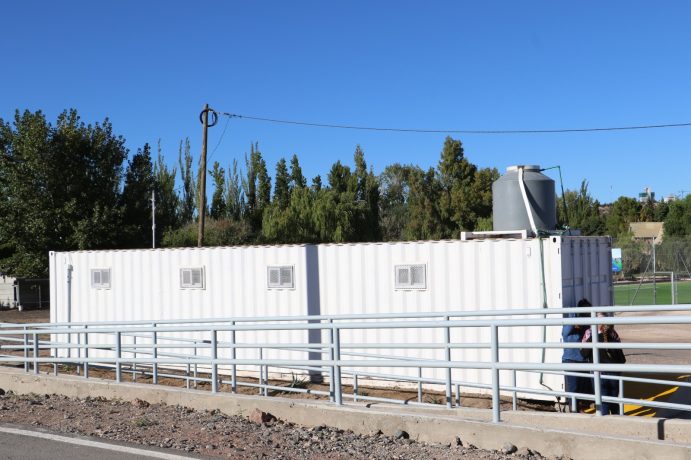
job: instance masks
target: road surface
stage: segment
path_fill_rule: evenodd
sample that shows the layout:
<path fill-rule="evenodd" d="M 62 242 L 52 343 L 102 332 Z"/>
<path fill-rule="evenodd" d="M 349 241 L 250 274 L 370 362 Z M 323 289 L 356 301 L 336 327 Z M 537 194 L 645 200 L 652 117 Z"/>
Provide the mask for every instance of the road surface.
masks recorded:
<path fill-rule="evenodd" d="M 88 460 L 94 459 L 105 460 L 148 460 L 153 459 L 184 460 L 200 457 L 182 456 L 157 450 L 147 450 L 127 445 L 107 443 L 79 437 L 69 437 L 42 431 L 27 430 L 14 427 L 0 425 L 0 460 L 51 460 L 55 459 Z"/>

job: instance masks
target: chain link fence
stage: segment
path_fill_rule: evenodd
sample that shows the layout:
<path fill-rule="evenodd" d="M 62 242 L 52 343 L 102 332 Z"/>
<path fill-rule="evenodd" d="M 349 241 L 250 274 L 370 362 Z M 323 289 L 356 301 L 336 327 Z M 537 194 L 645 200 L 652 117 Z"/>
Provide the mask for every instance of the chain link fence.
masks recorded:
<path fill-rule="evenodd" d="M 622 271 L 614 275 L 615 287 L 615 305 L 638 305 L 682 303 L 691 303 L 691 237 L 666 237 L 653 245 L 653 239 L 637 239 L 627 238 L 613 239 L 612 248 L 621 248 L 622 256 Z"/>

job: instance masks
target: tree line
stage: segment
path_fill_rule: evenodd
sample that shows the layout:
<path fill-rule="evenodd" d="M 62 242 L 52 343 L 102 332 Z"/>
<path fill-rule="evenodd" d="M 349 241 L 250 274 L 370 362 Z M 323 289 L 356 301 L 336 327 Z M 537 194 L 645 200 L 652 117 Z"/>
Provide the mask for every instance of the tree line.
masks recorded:
<path fill-rule="evenodd" d="M 199 201 L 198 186 L 201 171 L 191 152 L 189 140 L 180 141 L 175 165 L 166 164 L 159 141 L 155 154 L 147 143 L 130 157 L 123 137 L 114 133 L 110 121 L 85 125 L 75 109 L 61 113 L 53 124 L 41 112 L 17 111 L 12 121 L 0 121 L 0 271 L 15 276 L 46 277 L 49 251 L 151 247 L 152 191 L 156 197 L 156 239 L 163 247 L 196 246 Z M 236 159 L 227 168 L 215 161 L 208 172 L 212 183 L 204 245 L 226 245 L 382 241 L 457 238 L 461 230 L 491 230 L 492 184 L 500 175 L 496 168 L 480 168 L 467 158 L 460 140 L 446 137 L 437 166 L 426 170 L 415 165 L 391 164 L 377 176 L 367 164 L 363 150 L 356 145 L 353 155 L 353 168 L 336 160 L 324 177 L 305 178 L 296 154 L 282 159 L 270 170 L 257 143 L 252 144 L 241 165 Z M 689 235 L 689 206 L 677 209 L 677 205 L 644 205 L 622 196 L 607 211 L 589 195 L 585 181 L 579 191 L 567 191 L 564 195 L 566 206 L 559 209 L 560 224 L 583 229 L 585 234 L 619 234 L 627 230 L 629 221 L 661 218 L 682 224 L 678 231 Z"/>

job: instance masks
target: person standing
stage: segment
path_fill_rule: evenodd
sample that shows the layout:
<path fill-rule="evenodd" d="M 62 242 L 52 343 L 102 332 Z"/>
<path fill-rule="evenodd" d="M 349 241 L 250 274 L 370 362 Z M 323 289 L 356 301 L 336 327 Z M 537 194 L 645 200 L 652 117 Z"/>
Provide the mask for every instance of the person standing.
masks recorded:
<path fill-rule="evenodd" d="M 585 375 L 579 376 L 565 375 L 565 391 L 571 393 L 593 394 L 591 377 Z M 588 326 L 584 325 L 564 325 L 562 331 L 562 339 L 563 343 L 581 343 Z M 587 359 L 582 354 L 580 348 L 563 348 L 562 363 L 586 363 Z M 576 410 L 579 412 L 585 411 L 590 402 L 576 399 Z M 577 304 L 578 307 L 591 307 L 592 305 L 587 299 L 583 298 Z M 568 314 L 567 317 L 589 317 L 589 314 Z M 569 408 L 571 398 L 568 398 Z"/>
<path fill-rule="evenodd" d="M 619 348 L 600 348 L 598 354 L 600 364 L 624 364 L 626 360 L 623 350 Z M 598 341 L 603 344 L 614 343 L 620 343 L 621 341 L 613 325 L 601 325 L 597 326 L 598 332 Z M 601 378 L 601 390 L 602 396 L 617 397 L 619 393 L 619 379 Z M 619 404 L 610 402 L 603 401 L 601 409 L 602 416 L 611 414 L 620 415 Z M 592 348 L 583 348 L 580 353 L 588 362 L 592 362 L 593 351 Z M 590 328 L 587 328 L 583 336 L 582 341 L 584 343 L 592 342 L 592 333 Z M 601 376 L 620 376 L 619 372 L 602 372 Z M 600 312 L 596 315 L 599 317 L 607 317 L 605 313 Z"/>

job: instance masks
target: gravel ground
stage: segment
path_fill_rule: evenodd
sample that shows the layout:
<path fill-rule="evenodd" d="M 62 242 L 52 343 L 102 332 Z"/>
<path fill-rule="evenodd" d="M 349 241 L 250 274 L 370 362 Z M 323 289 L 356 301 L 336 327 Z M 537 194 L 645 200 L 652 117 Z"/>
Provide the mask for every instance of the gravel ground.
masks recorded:
<path fill-rule="evenodd" d="M 306 428 L 276 420 L 265 423 L 256 423 L 245 417 L 224 415 L 218 411 L 197 411 L 180 406 L 150 405 L 143 401 L 127 402 L 97 398 L 75 399 L 53 395 L 16 395 L 9 392 L 0 396 L 0 423 L 38 427 L 60 433 L 70 433 L 150 446 L 156 446 L 207 456 L 239 459 L 258 458 L 287 459 L 341 459 L 358 458 L 381 459 L 543 459 L 538 453 L 523 449 L 511 454 L 501 451 L 480 450 L 458 440 L 452 445 L 426 444 L 406 439 L 407 433 L 399 432 L 397 437 L 390 437 L 379 434 L 365 436 L 325 426 Z"/>

